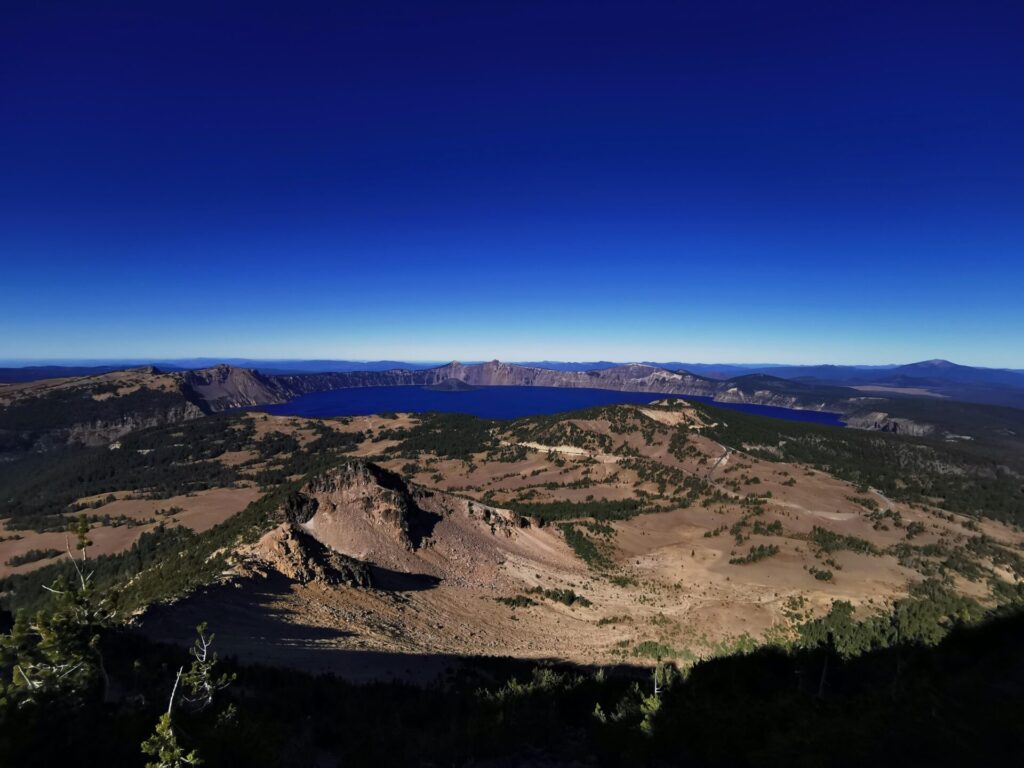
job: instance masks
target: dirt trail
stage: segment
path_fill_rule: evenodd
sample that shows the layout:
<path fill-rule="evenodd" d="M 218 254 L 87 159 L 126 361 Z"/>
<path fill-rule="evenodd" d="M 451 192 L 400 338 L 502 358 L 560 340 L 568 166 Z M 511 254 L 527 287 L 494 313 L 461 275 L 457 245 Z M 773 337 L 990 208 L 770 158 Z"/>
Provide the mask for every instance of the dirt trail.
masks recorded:
<path fill-rule="evenodd" d="M 514 444 L 516 445 L 540 452 L 544 453 L 551 452 L 569 456 L 584 457 L 590 457 L 601 463 L 619 463 L 620 457 L 605 453 L 595 452 L 574 446 L 564 445 L 549 445 L 533 442 L 519 442 Z"/>
<path fill-rule="evenodd" d="M 732 449 L 724 448 L 724 452 L 715 463 L 708 471 L 705 479 L 711 481 L 714 471 L 720 467 L 728 464 L 729 458 L 732 452 Z"/>

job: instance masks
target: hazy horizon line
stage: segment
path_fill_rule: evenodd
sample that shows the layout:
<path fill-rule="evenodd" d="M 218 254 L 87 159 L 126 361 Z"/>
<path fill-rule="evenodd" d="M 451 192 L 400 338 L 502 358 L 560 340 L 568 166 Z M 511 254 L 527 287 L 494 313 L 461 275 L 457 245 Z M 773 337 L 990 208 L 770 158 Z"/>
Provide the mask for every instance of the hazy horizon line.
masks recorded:
<path fill-rule="evenodd" d="M 201 362 L 210 364 L 267 363 L 353 363 L 364 364 L 388 362 L 436 366 L 457 362 L 468 365 L 497 361 L 520 365 L 532 363 L 588 364 L 593 363 L 609 363 L 613 365 L 644 364 L 668 364 L 710 366 L 727 366 L 752 368 L 765 367 L 819 367 L 823 366 L 869 368 L 888 368 L 938 360 L 953 362 L 947 358 L 920 358 L 908 362 L 856 363 L 818 362 L 805 363 L 700 361 L 636 359 L 631 360 L 593 359 L 575 359 L 548 357 L 508 360 L 497 358 L 475 359 L 461 359 L 457 357 L 442 359 L 421 359 L 398 357 L 365 358 L 359 357 L 258 357 L 200 355 L 196 356 L 98 357 L 0 358 L 0 367 L 21 368 L 40 366 L 66 367 L 75 366 L 85 367 L 109 365 L 145 365 L 149 364 Z M 964 363 L 953 363 L 969 367 L 1014 371 L 1022 370 L 1009 366 L 973 365 Z"/>

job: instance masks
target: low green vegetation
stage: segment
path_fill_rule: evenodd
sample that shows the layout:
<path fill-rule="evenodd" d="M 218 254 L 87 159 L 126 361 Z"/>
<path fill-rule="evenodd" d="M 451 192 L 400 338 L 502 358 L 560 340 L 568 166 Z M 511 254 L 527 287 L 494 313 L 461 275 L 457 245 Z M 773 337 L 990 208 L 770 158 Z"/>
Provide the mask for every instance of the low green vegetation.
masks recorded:
<path fill-rule="evenodd" d="M 563 588 L 551 589 L 537 586 L 527 590 L 527 595 L 537 595 L 545 599 L 572 607 L 577 605 L 583 607 L 590 607 L 593 603 L 584 596 L 577 594 L 573 589 L 561 589 Z"/>
<path fill-rule="evenodd" d="M 283 453 L 294 453 L 300 449 L 300 444 L 297 438 L 293 435 L 284 433 L 277 431 L 272 431 L 265 434 L 260 440 L 256 442 L 256 447 L 259 457 L 263 460 L 269 459 Z"/>
<path fill-rule="evenodd" d="M 814 544 L 820 552 L 831 554 L 841 551 L 851 551 L 859 554 L 876 555 L 882 554 L 875 546 L 866 540 L 850 535 L 840 534 L 815 525 L 808 536 L 808 541 Z"/>
<path fill-rule="evenodd" d="M 1016 704 L 1024 693 L 1024 680 L 1017 667 L 992 660 L 1017 658 L 1024 617 L 1014 613 L 971 628 L 955 618 L 959 606 L 917 602 L 897 608 L 889 618 L 858 619 L 843 603 L 805 629 L 793 649 L 762 648 L 697 662 L 683 675 L 668 663 L 615 673 L 495 659 L 468 660 L 444 685 L 421 686 L 384 682 L 355 685 L 331 677 L 221 661 L 198 677 L 197 689 L 214 688 L 211 705 L 178 704 L 169 720 L 174 746 L 211 767 L 245 765 L 254 768 L 313 765 L 326 759 L 349 766 L 496 764 L 674 765 L 685 752 L 689 763 L 709 766 L 754 765 L 891 764 L 893 755 L 914 754 L 914 762 L 972 764 L 982 744 L 987 759 L 1014 765 L 1024 745 Z M 0 654 L 5 704 L 0 707 L 0 751 L 11 765 L 56 765 L 73 753 L 76 765 L 141 767 L 148 759 L 141 746 L 169 741 L 161 724 L 178 668 L 193 669 L 187 650 L 147 643 L 135 635 L 102 627 L 84 635 L 96 644 L 62 643 L 59 659 L 86 659 L 86 669 L 57 694 L 29 706 L 13 706 L 11 653 Z M 684 655 L 674 647 L 652 639 L 630 648 L 631 659 L 647 664 Z M 104 706 L 100 657 L 108 679 L 124 695 L 118 706 Z M 953 716 L 956 728 L 935 727 Z M 62 727 L 46 727 L 56 716 Z M 189 688 L 187 697 L 204 701 Z"/>
<path fill-rule="evenodd" d="M 51 549 L 32 549 L 24 553 L 10 557 L 5 563 L 8 566 L 14 567 L 56 557 L 62 554 L 60 550 L 49 548 Z"/>
<path fill-rule="evenodd" d="M 778 554 L 780 550 L 778 546 L 774 545 L 755 545 L 744 555 L 736 557 L 730 558 L 729 563 L 735 565 L 742 565 L 751 564 L 774 556 Z"/>
<path fill-rule="evenodd" d="M 5 490 L 0 499 L 0 518 L 14 518 L 14 526 L 41 530 L 64 530 L 73 501 L 79 498 L 130 490 L 142 497 L 160 499 L 218 487 L 230 487 L 240 478 L 237 469 L 223 464 L 215 459 L 225 452 L 241 450 L 250 445 L 253 437 L 253 426 L 237 417 L 217 416 L 144 430 L 124 436 L 117 450 L 100 447 L 37 454 L 0 465 L 0 486 Z"/>
<path fill-rule="evenodd" d="M 1013 765 L 1024 745 L 1018 714 L 1024 683 L 1019 663 L 1024 587 L 998 579 L 989 583 L 1002 607 L 987 616 L 980 603 L 951 591 L 950 573 L 983 582 L 999 567 L 1024 580 L 1024 556 L 982 535 L 921 544 L 924 531 L 913 522 L 889 553 L 934 575 L 888 609 L 870 613 L 839 601 L 815 618 L 801 599 L 787 604 L 794 625 L 788 642 L 758 647 L 749 635 L 714 650 L 722 657 L 700 662 L 668 635 L 664 616 L 643 625 L 660 639 L 622 641 L 623 668 L 610 672 L 496 659 L 469 659 L 440 686 L 377 682 L 357 686 L 327 676 L 208 660 L 144 640 L 122 624 L 133 611 L 213 582 L 226 566 L 226 553 L 277 523 L 302 484 L 288 479 L 330 467 L 364 438 L 319 425 L 309 446 L 279 432 L 256 440 L 250 426 L 228 416 L 128 435 L 119 450 L 90 449 L 18 461 L 18 472 L 2 467 L 0 515 L 43 527 L 65 528 L 75 499 L 121 491 L 158 498 L 238 481 L 238 470 L 215 461 L 225 451 L 253 450 L 260 458 L 264 498 L 202 535 L 174 525 L 160 525 L 120 555 L 89 558 L 89 587 L 69 559 L 0 581 L 16 623 L 0 640 L 0 762 L 26 766 L 60 764 L 141 766 L 151 759 L 221 766 L 518 764 L 759 765 L 886 764 L 895 755 L 914 754 L 914 762 L 972 764 L 982 744 L 986 759 Z M 1016 519 L 1012 469 L 986 466 L 980 454 L 959 454 L 955 465 L 940 445 L 789 423 L 771 428 L 733 411 L 712 436 L 766 455 L 791 455 L 899 498 L 904 494 L 980 514 L 994 498 L 994 516 Z M 640 586 L 626 575 L 611 574 L 612 521 L 657 509 L 650 497 L 629 502 L 551 502 L 511 504 L 517 513 L 556 523 L 575 554 L 614 584 Z M 382 429 L 374 439 L 400 441 L 387 455 L 429 468 L 428 456 L 470 460 L 479 452 L 521 461 L 523 453 L 497 444 L 494 421 L 429 414 L 410 430 Z M 783 534 L 781 521 L 764 522 L 765 496 L 746 495 L 740 524 L 716 527 L 708 537 L 730 532 L 738 541 Z M 663 496 L 684 503 L 712 491 L 620 452 Z M 527 439 L 607 450 L 606 445 L 551 418 L 515 427 Z M 537 587 L 496 601 L 517 610 L 549 601 L 574 608 L 593 604 L 574 589 Z M 865 540 L 815 527 L 806 539 L 820 557 L 844 551 L 876 556 L 880 551 Z M 743 566 L 778 554 L 779 546 L 759 543 L 729 562 Z M 902 527 L 902 521 L 858 501 L 877 525 Z M 808 571 L 823 583 L 833 580 L 834 559 Z M 179 669 L 188 699 L 167 703 Z M 909 466 L 910 484 L 899 488 L 893 467 Z M 684 675 L 662 662 L 668 658 L 693 663 Z M 624 434 L 632 417 L 616 415 L 613 430 Z M 657 425 L 643 433 L 648 444 L 666 436 Z M 622 615 L 598 619 L 601 626 L 633 621 Z M 87 536 L 91 516 L 78 521 L 80 541 Z M 677 439 L 675 449 L 686 456 L 690 443 Z M 884 462 L 872 455 L 880 438 Z M 200 628 L 200 645 L 212 639 Z"/>
<path fill-rule="evenodd" d="M 827 569 L 820 569 L 815 566 L 811 566 L 808 571 L 816 580 L 820 581 L 831 582 L 834 575 L 832 571 Z"/>
<path fill-rule="evenodd" d="M 227 548 L 257 539 L 270 525 L 273 517 L 283 506 L 285 497 L 300 486 L 296 483 L 284 485 L 249 505 L 246 509 L 200 535 L 185 527 L 160 525 L 151 532 L 144 533 L 130 549 L 115 555 L 104 555 L 90 559 L 93 587 L 109 596 L 110 608 L 122 617 L 141 607 L 182 595 L 195 588 L 212 582 L 225 568 Z M 76 571 L 70 561 L 62 560 L 29 573 L 13 575 L 0 580 L 0 591 L 5 593 L 4 603 L 9 610 L 34 612 L 45 606 L 48 598 L 43 586 L 59 578 L 71 579 Z"/>
<path fill-rule="evenodd" d="M 782 536 L 784 532 L 782 522 L 777 520 L 767 524 L 759 520 L 754 520 L 752 527 L 752 531 L 755 535 L 774 536 Z"/>
<path fill-rule="evenodd" d="M 524 595 L 519 595 L 512 597 L 499 597 L 495 598 L 495 601 L 513 608 L 523 608 L 537 605 L 536 601 Z"/>
<path fill-rule="evenodd" d="M 606 541 L 596 540 L 588 536 L 574 525 L 569 523 L 559 525 L 567 544 L 579 558 L 593 568 L 600 570 L 607 570 L 615 566 L 610 553 L 611 547 Z"/>
<path fill-rule="evenodd" d="M 532 596 L 559 603 L 571 607 L 575 606 L 588 607 L 592 606 L 592 601 L 568 588 L 544 588 L 539 585 L 526 590 L 526 594 L 522 594 L 511 597 L 501 597 L 495 598 L 496 602 L 515 608 L 525 608 L 539 605 Z"/>
<path fill-rule="evenodd" d="M 509 502 L 507 506 L 520 515 L 535 517 L 544 522 L 552 522 L 562 520 L 579 520 L 585 518 L 603 521 L 628 519 L 651 510 L 649 505 L 634 499 L 619 501 L 608 501 L 600 500 L 585 502 L 560 501 L 531 503 Z"/>
<path fill-rule="evenodd" d="M 657 660 L 665 660 L 685 658 L 690 655 L 688 651 L 677 649 L 665 643 L 653 640 L 645 640 L 634 646 L 631 652 L 631 656 Z"/>
<path fill-rule="evenodd" d="M 407 429 L 395 429 L 381 430 L 378 436 L 380 440 L 399 440 L 399 445 L 388 453 L 417 461 L 425 454 L 469 461 L 475 454 L 498 448 L 494 433 L 498 422 L 462 414 L 446 413 L 429 413 L 418 415 L 416 424 Z"/>
<path fill-rule="evenodd" d="M 932 504 L 948 511 L 1024 524 L 1024 451 L 1018 438 L 1007 437 L 1009 431 L 1024 435 L 1024 411 L 959 403 L 921 403 L 926 398 L 908 398 L 897 401 L 900 408 L 926 409 L 921 418 L 930 423 L 951 423 L 966 420 L 973 424 L 959 432 L 979 434 L 985 438 L 966 445 L 853 429 L 844 429 L 769 418 L 716 408 L 702 403 L 694 406 L 712 426 L 702 432 L 719 442 L 767 460 L 801 463 L 845 479 L 864 489 L 874 487 L 888 497 L 906 502 Z M 868 497 L 856 497 L 865 508 L 875 512 Z"/>

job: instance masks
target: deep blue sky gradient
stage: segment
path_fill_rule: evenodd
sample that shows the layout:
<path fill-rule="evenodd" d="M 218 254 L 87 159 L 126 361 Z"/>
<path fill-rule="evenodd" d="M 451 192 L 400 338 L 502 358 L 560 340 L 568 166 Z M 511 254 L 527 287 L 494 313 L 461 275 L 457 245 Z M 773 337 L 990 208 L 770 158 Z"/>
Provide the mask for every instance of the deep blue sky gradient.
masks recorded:
<path fill-rule="evenodd" d="M 574 359 L 884 363 L 943 357 L 970 364 L 1024 368 L 1024 4 L 1017 2 L 621 2 L 46 3 L 14 1 L 0 15 L 0 358 L 244 356 L 269 358 Z"/>

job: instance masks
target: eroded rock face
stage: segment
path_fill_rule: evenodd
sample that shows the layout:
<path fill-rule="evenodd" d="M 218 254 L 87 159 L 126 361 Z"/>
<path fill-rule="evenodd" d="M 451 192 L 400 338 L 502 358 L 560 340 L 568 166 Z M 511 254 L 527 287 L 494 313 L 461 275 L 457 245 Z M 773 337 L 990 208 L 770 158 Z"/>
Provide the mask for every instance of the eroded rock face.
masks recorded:
<path fill-rule="evenodd" d="M 320 391 L 373 386 L 438 386 L 448 388 L 483 386 L 528 386 L 574 388 L 589 388 L 665 394 L 715 396 L 726 388 L 727 384 L 685 372 L 678 372 L 641 364 L 623 365 L 605 369 L 588 371 L 558 371 L 495 361 L 469 365 L 456 362 L 430 369 L 377 371 L 363 371 L 272 376 L 260 376 L 264 389 L 253 387 L 248 392 L 255 398 L 262 397 L 273 398 L 255 402 L 280 402 L 282 398 Z M 200 393 L 206 396 L 217 391 L 212 383 Z M 233 373 L 217 374 L 228 382 L 237 375 Z"/>
<path fill-rule="evenodd" d="M 272 377 L 264 375 L 255 370 L 223 365 L 219 365 L 212 368 L 185 372 L 180 375 L 182 389 L 188 397 L 209 412 L 218 412 L 234 408 L 285 402 L 294 395 Z"/>
<path fill-rule="evenodd" d="M 292 492 L 286 499 L 283 508 L 283 513 L 287 522 L 298 524 L 306 524 L 313 516 L 319 507 L 318 501 L 314 498 L 306 494 L 299 492 Z"/>
<path fill-rule="evenodd" d="M 202 417 L 204 413 L 198 406 L 179 397 L 179 402 L 161 407 L 123 413 L 116 418 L 76 422 L 56 427 L 37 430 L 20 430 L 7 438 L 8 442 L 19 446 L 21 452 L 43 452 L 81 446 L 90 447 L 108 445 L 129 433 L 144 429 L 178 423 Z M 0 448 L 0 457 L 5 452 Z M 12 451 L 12 455 L 19 453 Z"/>
<path fill-rule="evenodd" d="M 302 584 L 315 583 L 327 585 L 346 585 L 364 587 L 371 587 L 371 575 L 369 566 L 365 563 L 337 552 L 327 547 L 293 523 L 288 522 L 281 525 L 264 535 L 254 547 L 253 554 L 257 560 L 288 578 Z"/>
<path fill-rule="evenodd" d="M 424 515 L 399 476 L 368 462 L 352 461 L 343 464 L 316 477 L 306 486 L 303 494 L 312 499 L 306 508 L 322 509 L 328 514 L 360 519 L 353 522 L 364 522 L 410 550 L 418 546 L 423 533 L 420 517 Z M 301 522 L 310 522 L 312 516 Z"/>
<path fill-rule="evenodd" d="M 847 418 L 848 425 L 855 428 L 875 431 L 888 432 L 912 436 L 928 436 L 936 431 L 932 425 L 915 422 L 908 419 L 892 417 L 886 412 L 872 412 L 871 413 L 855 415 Z"/>
<path fill-rule="evenodd" d="M 179 405 L 171 407 L 159 412 L 131 413 L 118 420 L 100 421 L 74 424 L 66 430 L 57 433 L 53 436 L 56 441 L 67 445 L 82 445 L 89 446 L 106 445 L 131 432 L 154 427 L 168 425 L 202 417 L 204 413 L 192 402 L 183 402 Z"/>

